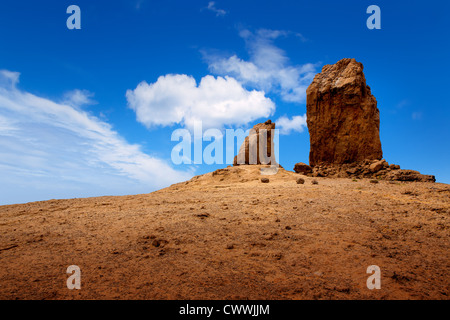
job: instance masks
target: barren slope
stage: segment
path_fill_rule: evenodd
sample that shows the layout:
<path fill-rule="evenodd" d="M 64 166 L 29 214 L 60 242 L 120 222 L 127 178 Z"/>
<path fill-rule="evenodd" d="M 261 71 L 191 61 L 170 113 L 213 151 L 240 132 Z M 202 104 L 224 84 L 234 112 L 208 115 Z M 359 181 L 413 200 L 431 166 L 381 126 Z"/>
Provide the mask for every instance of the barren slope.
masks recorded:
<path fill-rule="evenodd" d="M 421 183 L 371 183 L 367 180 L 354 181 L 347 179 L 305 178 L 305 184 L 296 184 L 297 174 L 281 170 L 266 184 L 260 182 L 259 166 L 240 166 L 219 170 L 150 194 L 130 196 L 45 201 L 20 205 L 0 206 L 0 299 L 330 299 L 448 299 L 450 290 L 449 233 L 450 187 L 445 184 Z M 77 264 L 81 269 L 82 290 L 68 290 L 66 286 L 66 267 Z M 366 285 L 368 265 L 378 265 L 382 271 L 381 290 L 368 290 Z M 318 185 L 310 183 L 315 179 Z"/>

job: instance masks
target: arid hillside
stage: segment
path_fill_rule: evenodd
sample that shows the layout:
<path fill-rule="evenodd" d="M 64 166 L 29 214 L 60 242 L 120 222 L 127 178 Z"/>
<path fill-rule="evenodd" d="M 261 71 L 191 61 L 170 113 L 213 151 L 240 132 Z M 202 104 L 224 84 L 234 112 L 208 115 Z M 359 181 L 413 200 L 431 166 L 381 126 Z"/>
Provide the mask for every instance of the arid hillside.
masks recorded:
<path fill-rule="evenodd" d="M 0 206 L 0 299 L 449 299 L 450 289 L 449 229 L 450 187 L 446 184 L 423 182 L 397 182 L 307 177 L 281 169 L 273 176 L 260 176 L 260 166 L 243 165 L 219 170 L 153 193 L 130 196 L 45 201 L 19 205 Z M 66 268 L 75 264 L 81 268 L 81 290 L 68 290 Z M 368 290 L 366 268 L 375 264 L 381 268 L 381 289 Z M 299 176 L 305 180 L 304 184 L 296 184 Z M 261 183 L 261 177 L 270 178 L 268 183 Z"/>

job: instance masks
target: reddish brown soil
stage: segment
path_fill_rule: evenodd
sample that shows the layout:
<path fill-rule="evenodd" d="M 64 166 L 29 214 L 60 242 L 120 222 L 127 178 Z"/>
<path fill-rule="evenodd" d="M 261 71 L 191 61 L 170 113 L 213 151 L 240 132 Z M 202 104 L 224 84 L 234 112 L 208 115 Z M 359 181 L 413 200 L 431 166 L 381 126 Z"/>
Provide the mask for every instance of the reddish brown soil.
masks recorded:
<path fill-rule="evenodd" d="M 427 183 L 372 183 L 368 180 L 313 178 L 304 177 L 305 184 L 296 184 L 297 174 L 282 170 L 267 183 L 260 183 L 259 166 L 242 166 L 224 169 L 150 194 L 130 196 L 45 201 L 18 205 L 0 206 L 0 299 L 449 299 L 450 289 L 449 229 L 450 185 Z M 66 286 L 68 265 L 78 265 L 81 269 L 81 290 L 69 290 Z M 378 265 L 381 269 L 381 290 L 369 290 L 366 286 L 368 265 Z"/>

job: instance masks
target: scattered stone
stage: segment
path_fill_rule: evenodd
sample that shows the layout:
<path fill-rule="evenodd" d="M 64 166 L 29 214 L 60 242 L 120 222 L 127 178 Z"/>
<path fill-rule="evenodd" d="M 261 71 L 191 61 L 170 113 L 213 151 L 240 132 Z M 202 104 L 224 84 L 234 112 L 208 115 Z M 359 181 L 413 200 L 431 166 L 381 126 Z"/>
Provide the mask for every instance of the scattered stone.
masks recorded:
<path fill-rule="evenodd" d="M 261 182 L 264 183 L 269 183 L 270 180 L 267 178 L 261 178 Z"/>
<path fill-rule="evenodd" d="M 266 240 L 270 240 L 268 241 L 273 240 L 277 235 L 278 237 L 278 232 L 277 234 L 276 232 L 265 236 L 264 239 Z"/>
<path fill-rule="evenodd" d="M 297 184 L 304 184 L 305 182 L 306 181 L 302 178 L 297 178 L 296 181 Z"/>
<path fill-rule="evenodd" d="M 155 247 L 159 247 L 160 246 L 160 242 L 157 240 L 153 240 L 152 245 Z"/>
<path fill-rule="evenodd" d="M 375 179 L 371 179 L 373 180 L 370 180 L 370 183 L 376 184 L 380 182 L 379 181 Z"/>
<path fill-rule="evenodd" d="M 317 180 L 312 180 L 311 183 L 315 185 L 319 184 Z"/>
<path fill-rule="evenodd" d="M 418 196 L 418 193 L 414 191 L 410 190 L 405 190 L 407 191 L 402 192 L 402 194 L 407 195 Z"/>
<path fill-rule="evenodd" d="M 228 250 L 234 249 L 234 245 L 232 244 L 228 244 L 226 247 L 226 249 L 230 249 Z"/>
<path fill-rule="evenodd" d="M 168 241 L 161 239 L 156 239 L 152 241 L 152 246 L 157 247 L 161 247 L 161 248 L 165 246 L 168 242 Z"/>

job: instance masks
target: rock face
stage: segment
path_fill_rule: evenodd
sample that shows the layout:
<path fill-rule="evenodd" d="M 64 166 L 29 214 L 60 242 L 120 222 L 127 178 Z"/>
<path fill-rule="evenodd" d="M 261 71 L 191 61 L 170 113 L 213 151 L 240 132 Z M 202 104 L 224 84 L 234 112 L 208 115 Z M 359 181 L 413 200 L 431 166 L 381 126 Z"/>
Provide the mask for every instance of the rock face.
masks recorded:
<path fill-rule="evenodd" d="M 241 146 L 239 150 L 238 154 L 234 159 L 234 166 L 245 164 L 256 164 L 254 165 L 267 164 L 274 165 L 276 164 L 274 147 L 274 143 L 272 137 L 272 129 L 275 129 L 275 123 L 268 119 L 265 123 L 256 124 L 250 132 L 249 136 L 246 137 L 244 142 Z M 260 138 L 266 139 L 266 152 L 262 149 L 263 158 L 260 157 Z M 262 143 L 263 148 L 265 143 Z"/>
<path fill-rule="evenodd" d="M 383 157 L 379 133 L 380 118 L 376 99 L 371 93 L 370 87 L 366 85 L 366 81 L 363 71 L 363 65 L 354 59 L 343 59 L 333 65 L 324 65 L 321 73 L 317 74 L 307 90 L 307 121 L 310 137 L 310 166 L 326 164 L 340 164 L 360 162 L 366 159 L 374 159 L 379 160 Z"/>

